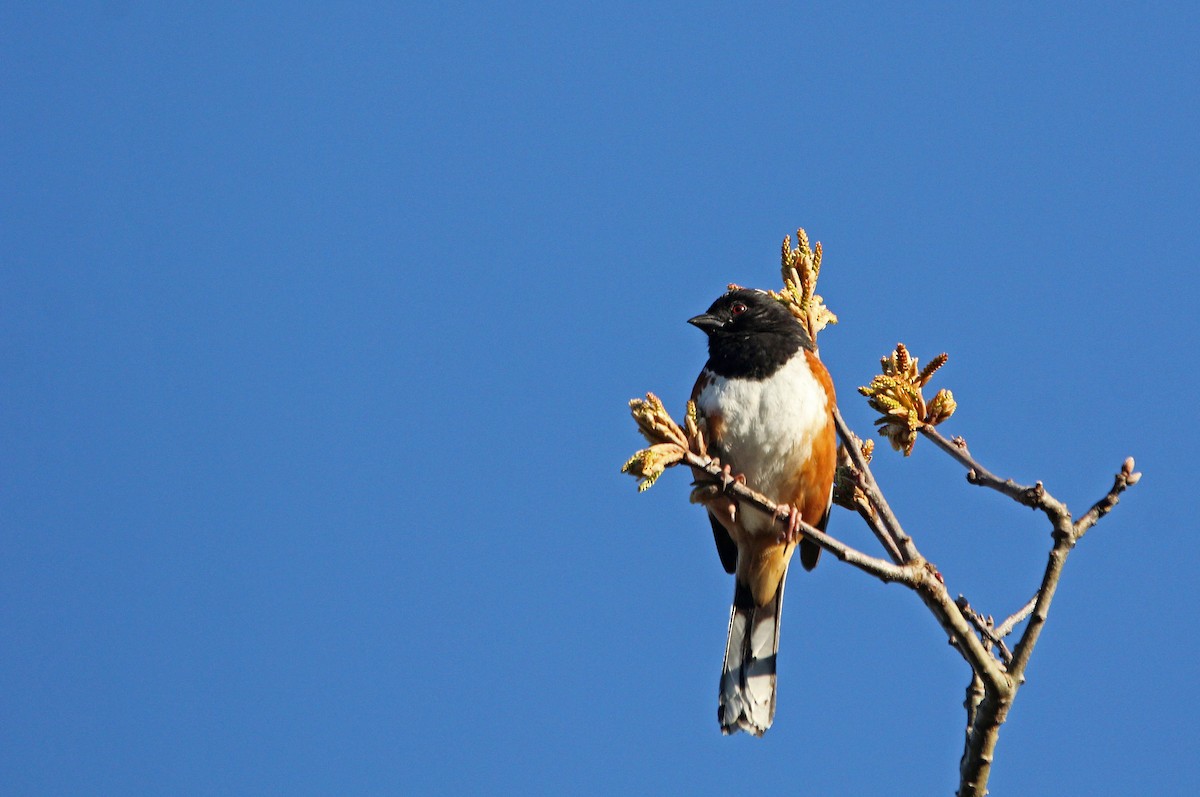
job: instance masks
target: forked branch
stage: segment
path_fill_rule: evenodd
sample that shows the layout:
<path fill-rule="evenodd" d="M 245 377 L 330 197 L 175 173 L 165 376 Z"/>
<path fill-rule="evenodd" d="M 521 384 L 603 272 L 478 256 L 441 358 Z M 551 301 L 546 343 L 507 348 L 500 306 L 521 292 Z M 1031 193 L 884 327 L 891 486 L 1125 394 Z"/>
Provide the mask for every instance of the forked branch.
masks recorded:
<path fill-rule="evenodd" d="M 940 353 L 922 369 L 901 343 L 881 362 L 881 372 L 860 390 L 880 416 L 875 423 L 894 448 L 908 455 L 921 435 L 966 468 L 967 480 L 1043 513 L 1050 523 L 1052 545 L 1034 597 L 1000 623 L 976 610 L 963 596 L 952 600 L 940 572 L 923 558 L 912 537 L 903 528 L 870 469 L 871 442 L 865 444 L 850 429 L 835 406 L 832 414 L 843 446 L 834 493 L 834 502 L 859 514 L 880 543 L 887 558 L 873 557 L 805 523 L 798 523 L 802 534 L 842 561 L 886 583 L 901 583 L 918 594 L 972 670 L 964 701 L 967 723 L 960 769 L 959 797 L 985 796 L 999 731 L 1025 678 L 1026 669 L 1044 627 L 1069 554 L 1082 536 L 1116 506 L 1122 493 L 1140 480 L 1131 457 L 1125 460 L 1108 493 L 1077 518 L 1039 482 L 1028 486 L 995 475 L 974 457 L 962 438 L 948 439 L 934 428 L 952 416 L 957 406 L 951 391 L 943 389 L 927 400 L 923 389 L 948 358 Z M 690 402 L 684 427 L 677 425 L 654 394 L 631 402 L 632 414 L 651 446 L 636 453 L 622 469 L 641 480 L 640 489 L 647 489 L 668 468 L 684 463 L 696 474 L 698 491 L 714 497 L 721 492 L 741 505 L 751 506 L 775 518 L 782 534 L 792 508 L 779 506 L 730 476 L 708 452 L 703 425 Z M 796 248 L 785 238 L 782 255 L 783 292 L 771 294 L 786 304 L 815 344 L 817 333 L 837 320 L 814 291 L 821 264 L 821 244 L 810 247 L 803 229 L 798 231 Z M 1029 620 L 1011 650 L 1006 639 L 1025 621 Z"/>

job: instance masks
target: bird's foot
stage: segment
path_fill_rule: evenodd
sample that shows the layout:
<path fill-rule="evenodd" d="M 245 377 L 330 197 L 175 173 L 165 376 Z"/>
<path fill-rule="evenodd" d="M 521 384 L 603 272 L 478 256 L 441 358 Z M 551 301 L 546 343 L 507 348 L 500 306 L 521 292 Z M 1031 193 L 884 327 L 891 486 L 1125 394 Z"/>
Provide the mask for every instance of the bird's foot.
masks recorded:
<path fill-rule="evenodd" d="M 737 501 L 728 495 L 728 488 L 734 484 L 747 484 L 744 475 L 732 473 L 730 466 L 725 465 L 718 476 L 713 476 L 704 470 L 693 468 L 695 479 L 690 497 L 690 502 L 702 504 L 728 531 L 735 527 L 737 516 Z M 718 460 L 713 459 L 715 463 L 720 464 Z"/>
<path fill-rule="evenodd" d="M 779 504 L 776 508 L 772 520 L 776 520 L 781 517 L 786 517 L 786 528 L 779 536 L 779 542 L 789 546 L 798 543 L 804 536 L 800 528 L 802 520 L 799 509 L 793 505 Z"/>

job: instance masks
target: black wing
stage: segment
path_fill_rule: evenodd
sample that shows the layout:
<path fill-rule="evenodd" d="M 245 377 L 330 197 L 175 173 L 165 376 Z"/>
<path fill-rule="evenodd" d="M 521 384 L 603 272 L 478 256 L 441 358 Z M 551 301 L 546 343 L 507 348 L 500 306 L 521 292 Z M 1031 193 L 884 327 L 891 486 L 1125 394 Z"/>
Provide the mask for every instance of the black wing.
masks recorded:
<path fill-rule="evenodd" d="M 724 570 L 731 575 L 735 572 L 737 560 L 737 547 L 728 532 L 712 514 L 708 513 L 718 554 Z"/>

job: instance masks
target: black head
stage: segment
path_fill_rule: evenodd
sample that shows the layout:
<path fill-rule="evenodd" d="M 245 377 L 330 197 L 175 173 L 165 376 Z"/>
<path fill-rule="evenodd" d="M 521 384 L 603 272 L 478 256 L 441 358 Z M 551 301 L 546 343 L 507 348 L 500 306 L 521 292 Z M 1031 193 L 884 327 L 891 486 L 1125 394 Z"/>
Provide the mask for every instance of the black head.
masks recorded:
<path fill-rule="evenodd" d="M 735 288 L 716 300 L 704 314 L 692 318 L 688 321 L 705 332 L 709 343 L 709 369 L 726 378 L 740 377 L 762 379 L 771 375 L 803 347 L 812 348 L 804 328 L 784 305 L 764 292 Z"/>

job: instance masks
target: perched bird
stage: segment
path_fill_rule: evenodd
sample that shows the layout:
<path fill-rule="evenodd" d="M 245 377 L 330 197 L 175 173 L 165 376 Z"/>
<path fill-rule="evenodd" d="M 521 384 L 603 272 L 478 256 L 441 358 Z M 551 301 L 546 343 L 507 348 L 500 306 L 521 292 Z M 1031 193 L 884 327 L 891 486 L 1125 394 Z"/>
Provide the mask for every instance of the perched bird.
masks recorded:
<path fill-rule="evenodd" d="M 735 575 L 735 588 L 720 686 L 718 718 L 724 734 L 743 730 L 760 737 L 772 724 L 776 702 L 776 656 L 779 645 L 779 625 L 788 563 L 797 546 L 804 569 L 815 568 L 821 548 L 797 533 L 796 517 L 822 530 L 827 523 L 836 464 L 836 439 L 832 413 L 836 400 L 830 375 L 815 354 L 814 345 L 806 330 L 782 303 L 761 291 L 735 288 L 716 300 L 706 312 L 688 320 L 707 334 L 709 357 L 691 395 L 706 424 L 710 453 L 748 486 L 779 504 L 791 506 L 789 531 L 781 534 L 771 516 L 749 507 L 741 507 L 722 494 L 706 501 L 718 553 L 726 571 Z"/>

